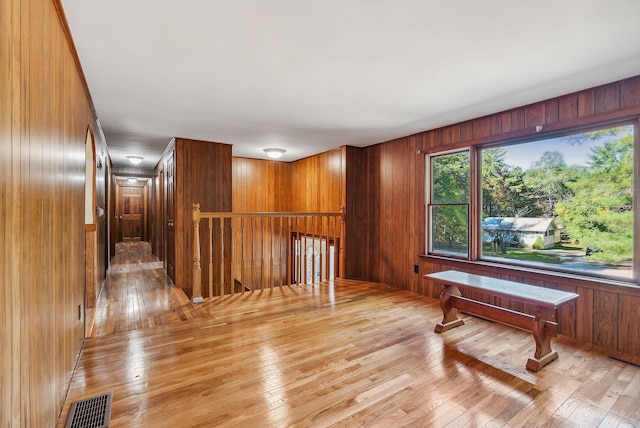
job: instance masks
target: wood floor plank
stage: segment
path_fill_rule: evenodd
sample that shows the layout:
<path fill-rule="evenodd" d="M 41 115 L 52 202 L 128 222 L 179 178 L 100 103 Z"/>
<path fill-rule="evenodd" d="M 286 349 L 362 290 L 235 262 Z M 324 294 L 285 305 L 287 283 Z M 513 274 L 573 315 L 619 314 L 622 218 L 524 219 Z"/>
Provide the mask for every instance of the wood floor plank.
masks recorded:
<path fill-rule="evenodd" d="M 553 343 L 561 358 L 534 374 L 523 367 L 535 347 L 530 333 L 463 314 L 465 325 L 439 335 L 432 331 L 442 314 L 437 300 L 375 283 L 347 280 L 296 287 L 282 287 L 224 296 L 194 306 L 180 289 L 173 286 L 145 242 L 119 245 L 97 308 L 92 336 L 85 343 L 58 426 L 63 427 L 71 402 L 113 390 L 112 427 L 312 426 L 316 427 L 487 426 L 640 426 L 640 368 L 609 357 L 597 347 L 560 336 Z"/>

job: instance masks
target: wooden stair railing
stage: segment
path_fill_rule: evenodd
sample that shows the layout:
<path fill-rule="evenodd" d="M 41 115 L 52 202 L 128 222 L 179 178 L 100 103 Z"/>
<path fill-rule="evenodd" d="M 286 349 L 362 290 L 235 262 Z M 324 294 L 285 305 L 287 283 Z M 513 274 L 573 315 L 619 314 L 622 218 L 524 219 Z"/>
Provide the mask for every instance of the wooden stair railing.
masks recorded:
<path fill-rule="evenodd" d="M 264 290 L 289 285 L 329 280 L 331 271 L 335 277 L 344 277 L 344 239 L 345 234 L 344 207 L 338 212 L 257 212 L 243 213 L 221 212 L 201 212 L 199 204 L 193 203 L 193 248 L 192 301 L 196 303 L 204 301 L 202 284 L 203 270 L 207 279 L 205 295 L 211 297 Z M 332 246 L 334 250 L 334 258 L 330 257 Z M 311 254 L 306 254 L 309 247 Z"/>

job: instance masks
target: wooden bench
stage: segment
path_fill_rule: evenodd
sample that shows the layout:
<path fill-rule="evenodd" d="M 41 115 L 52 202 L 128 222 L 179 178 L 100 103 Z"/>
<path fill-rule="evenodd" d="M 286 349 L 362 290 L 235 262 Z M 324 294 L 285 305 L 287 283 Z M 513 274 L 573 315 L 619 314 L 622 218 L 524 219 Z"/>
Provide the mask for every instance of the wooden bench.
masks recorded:
<path fill-rule="evenodd" d="M 441 284 L 440 304 L 444 315 L 442 322 L 436 325 L 435 332 L 440 333 L 463 324 L 463 320 L 458 318 L 457 309 L 466 312 L 533 332 L 536 346 L 534 356 L 529 358 L 526 365 L 527 369 L 537 371 L 550 362 L 558 358 L 557 352 L 551 350 L 551 338 L 557 336 L 557 323 L 553 321 L 558 307 L 578 299 L 578 294 L 483 276 L 450 270 L 425 275 L 426 278 Z M 480 292 L 490 296 L 502 297 L 535 306 L 535 316 L 477 301 L 461 295 L 460 288 Z"/>

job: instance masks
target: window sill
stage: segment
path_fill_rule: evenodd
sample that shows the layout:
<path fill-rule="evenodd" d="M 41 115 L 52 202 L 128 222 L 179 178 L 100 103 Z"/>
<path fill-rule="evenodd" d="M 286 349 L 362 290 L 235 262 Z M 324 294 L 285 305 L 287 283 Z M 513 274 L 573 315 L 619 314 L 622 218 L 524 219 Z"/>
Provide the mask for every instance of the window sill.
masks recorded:
<path fill-rule="evenodd" d="M 546 270 L 533 267 L 486 261 L 484 260 L 474 261 L 442 256 L 423 254 L 419 254 L 419 258 L 426 261 L 449 264 L 453 267 L 469 269 L 477 268 L 482 269 L 490 269 L 501 274 L 512 275 L 535 275 L 537 279 L 544 281 L 550 281 L 585 287 L 610 290 L 614 289 L 618 292 L 628 291 L 629 293 L 637 296 L 640 292 L 640 287 L 633 281 L 626 281 L 607 278 L 582 275 L 575 273 L 562 272 Z"/>

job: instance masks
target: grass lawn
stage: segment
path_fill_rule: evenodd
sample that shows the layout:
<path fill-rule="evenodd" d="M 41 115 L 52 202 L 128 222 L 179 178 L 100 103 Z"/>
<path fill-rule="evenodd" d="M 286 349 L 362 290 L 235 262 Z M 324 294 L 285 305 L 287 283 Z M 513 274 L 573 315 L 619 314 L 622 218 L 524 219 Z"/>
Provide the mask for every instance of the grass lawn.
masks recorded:
<path fill-rule="evenodd" d="M 501 253 L 500 251 L 492 252 L 490 246 L 484 246 L 484 254 L 487 256 L 492 256 L 518 260 L 542 263 L 560 264 L 561 262 L 558 256 L 552 253 L 547 253 L 543 250 L 529 250 L 513 248 L 508 248 L 506 254 Z"/>

